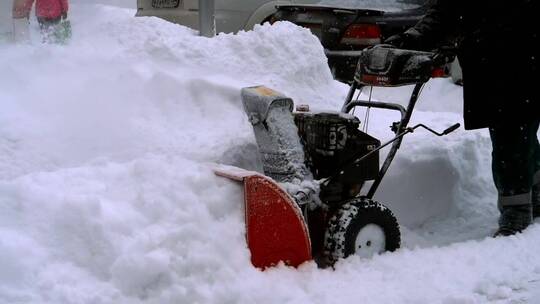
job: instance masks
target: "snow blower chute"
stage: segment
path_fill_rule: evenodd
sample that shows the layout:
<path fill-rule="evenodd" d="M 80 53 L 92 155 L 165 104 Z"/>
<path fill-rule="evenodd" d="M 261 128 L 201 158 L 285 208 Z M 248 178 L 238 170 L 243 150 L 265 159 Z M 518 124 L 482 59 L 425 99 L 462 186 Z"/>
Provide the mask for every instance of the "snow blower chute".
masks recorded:
<path fill-rule="evenodd" d="M 244 182 L 247 241 L 253 265 L 262 269 L 276 265 L 281 262 L 294 267 L 313 259 L 321 266 L 331 266 L 339 259 L 354 255 L 368 257 L 387 251 L 399 249 L 401 240 L 398 222 L 392 212 L 373 198 L 401 144 L 403 137 L 419 128 L 423 128 L 439 136 L 447 135 L 461 126 L 457 123 L 440 134 L 421 124 L 412 127 L 408 125 L 422 87 L 430 78 L 443 76 L 442 68 L 447 61 L 447 57 L 432 53 L 396 49 L 385 45 L 361 51 L 355 78 L 341 112 L 311 112 L 305 107 L 299 107 L 295 113 L 292 99 L 263 86 L 242 89 L 242 99 L 244 108 L 253 127 L 262 161 L 264 174 L 233 167 L 222 166 L 216 169 L 216 174 Z M 390 126 L 396 137 L 383 144 L 379 140 L 360 130 L 360 119 L 349 113 L 356 107 L 375 108 L 396 111 L 401 114 L 401 119 Z M 407 108 L 398 104 L 354 99 L 355 95 L 359 96 L 363 88 L 371 86 L 397 86 L 415 84 Z M 390 150 L 381 167 L 379 163 L 379 150 L 391 144 Z M 363 193 L 362 188 L 367 181 L 372 181 L 369 189 Z"/>

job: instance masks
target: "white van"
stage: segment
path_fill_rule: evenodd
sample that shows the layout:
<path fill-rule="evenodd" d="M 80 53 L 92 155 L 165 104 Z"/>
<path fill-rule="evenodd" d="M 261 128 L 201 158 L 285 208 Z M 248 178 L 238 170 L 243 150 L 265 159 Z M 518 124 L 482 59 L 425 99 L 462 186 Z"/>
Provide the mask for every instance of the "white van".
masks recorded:
<path fill-rule="evenodd" d="M 216 12 L 216 27 L 218 32 L 236 32 L 240 30 L 249 30 L 253 28 L 255 24 L 260 24 L 269 20 L 276 11 L 276 6 L 281 5 L 298 3 L 302 4 L 319 2 L 319 0 L 275 0 L 271 1 L 267 0 L 215 0 Z M 156 16 L 172 22 L 181 24 L 198 30 L 198 0 L 137 0 L 138 7 L 137 16 Z"/>

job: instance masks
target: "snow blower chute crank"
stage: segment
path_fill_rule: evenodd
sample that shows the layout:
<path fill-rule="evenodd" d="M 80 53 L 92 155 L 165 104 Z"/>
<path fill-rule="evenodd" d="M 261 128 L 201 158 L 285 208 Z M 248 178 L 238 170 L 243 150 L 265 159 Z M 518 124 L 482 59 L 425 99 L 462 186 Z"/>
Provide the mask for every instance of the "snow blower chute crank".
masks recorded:
<path fill-rule="evenodd" d="M 295 267 L 313 258 L 320 266 L 331 266 L 339 259 L 352 255 L 370 257 L 375 254 L 398 249 L 401 242 L 400 229 L 396 218 L 388 208 L 372 199 L 397 152 L 404 136 L 419 128 L 424 128 L 438 136 L 446 135 L 461 127 L 457 123 L 440 134 L 421 124 L 409 128 L 409 121 L 423 85 L 432 77 L 444 77 L 445 56 L 436 53 L 402 50 L 383 45 L 364 50 L 360 56 L 354 80 L 341 112 L 311 112 L 303 108 L 293 113 L 293 101 L 282 94 L 262 86 L 242 89 L 242 99 L 244 108 L 252 125 L 261 156 L 264 174 L 226 166 L 216 167 L 216 174 L 243 182 L 244 186 L 247 243 L 250 250 L 253 265 L 262 269 L 276 265 L 280 262 Z M 383 144 L 375 138 L 359 130 L 360 122 L 358 118 L 350 114 L 355 107 L 375 108 L 396 111 L 401 114 L 401 119 L 390 127 L 395 134 L 393 139 Z M 359 96 L 363 88 L 371 86 L 398 86 L 415 85 L 406 108 L 398 104 L 354 99 L 355 95 Z M 379 150 L 391 144 L 390 150 L 384 162 L 379 167 Z M 365 181 L 373 181 L 366 194 L 360 194 Z"/>

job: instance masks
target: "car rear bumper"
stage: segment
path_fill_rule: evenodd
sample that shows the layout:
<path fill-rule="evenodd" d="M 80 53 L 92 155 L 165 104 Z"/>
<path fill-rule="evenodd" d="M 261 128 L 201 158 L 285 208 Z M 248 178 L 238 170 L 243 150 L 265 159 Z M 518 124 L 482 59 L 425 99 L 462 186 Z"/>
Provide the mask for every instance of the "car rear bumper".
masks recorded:
<path fill-rule="evenodd" d="M 198 29 L 199 24 L 198 13 L 197 11 L 192 11 L 177 9 L 144 9 L 138 8 L 136 15 L 138 17 L 158 17 L 168 21 L 174 23 L 180 24 L 194 29 Z"/>

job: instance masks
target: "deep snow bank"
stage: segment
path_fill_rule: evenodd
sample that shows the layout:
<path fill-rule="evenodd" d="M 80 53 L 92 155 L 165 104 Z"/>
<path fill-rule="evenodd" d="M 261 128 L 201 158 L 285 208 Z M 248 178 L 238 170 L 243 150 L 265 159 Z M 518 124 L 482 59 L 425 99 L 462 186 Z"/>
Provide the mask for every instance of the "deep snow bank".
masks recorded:
<path fill-rule="evenodd" d="M 407 249 L 367 261 L 354 258 L 341 262 L 335 271 L 317 269 L 312 262 L 297 270 L 282 267 L 262 273 L 252 268 L 245 246 L 240 186 L 212 175 L 208 164 L 218 161 L 256 168 L 253 133 L 241 109 L 238 90 L 245 85 L 266 84 L 314 107 L 338 109 L 347 89 L 331 79 L 320 44 L 308 31 L 287 24 L 259 27 L 253 32 L 219 36 L 213 39 L 198 38 L 192 30 L 152 18 L 133 19 L 133 11 L 81 3 L 73 5 L 74 41 L 67 47 L 41 45 L 36 34 L 32 46 L 0 45 L 0 283 L 0 303 L 472 303 L 506 303 L 512 299 L 527 299 L 528 282 L 540 276 L 538 226 L 515 238 L 482 240 L 494 225 L 496 216 L 489 174 L 489 143 L 484 132 L 461 133 L 439 140 L 420 132 L 408 138 L 380 193 L 380 200 L 391 203 L 406 226 L 404 233 Z M 445 81 L 431 83 L 414 119 L 441 129 L 459 119 L 459 105 L 435 106 L 433 98 L 443 93 L 448 102 L 457 100 L 460 93 Z M 372 118 L 371 133 L 388 137 L 388 125 L 396 117 L 384 115 L 378 120 Z M 375 98 L 403 98 L 409 88 L 376 91 Z M 448 244 L 462 240 L 470 241 L 439 248 L 433 244 Z"/>
<path fill-rule="evenodd" d="M 74 5 L 72 16 L 76 36 L 69 47 L 40 46 L 38 36 L 33 46 L 6 46 L 2 49 L 0 83 L 0 97 L 7 107 L 1 114 L 5 126 L 2 131 L 3 160 L 0 164 L 0 177 L 14 177 L 39 169 L 73 166 L 102 156 L 126 161 L 146 153 L 166 151 L 206 159 L 216 158 L 233 145 L 226 143 L 252 137 L 238 101 L 238 87 L 263 83 L 283 89 L 288 94 L 314 100 L 324 100 L 320 95 L 335 85 L 322 57 L 323 52 L 309 32 L 287 24 L 271 27 L 259 28 L 253 32 L 236 35 L 221 35 L 214 39 L 201 38 L 189 29 L 153 18 L 134 19 L 132 10 L 120 10 L 102 6 Z M 296 39 L 285 39 L 291 35 Z"/>

